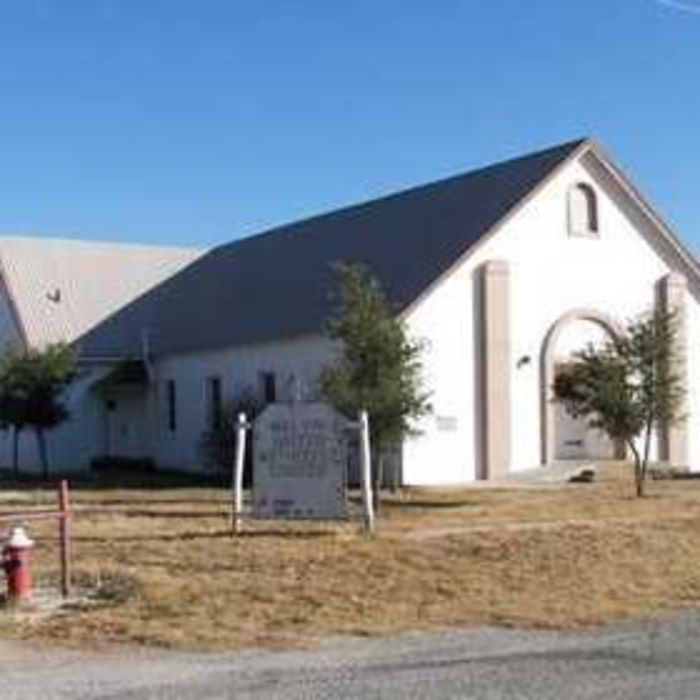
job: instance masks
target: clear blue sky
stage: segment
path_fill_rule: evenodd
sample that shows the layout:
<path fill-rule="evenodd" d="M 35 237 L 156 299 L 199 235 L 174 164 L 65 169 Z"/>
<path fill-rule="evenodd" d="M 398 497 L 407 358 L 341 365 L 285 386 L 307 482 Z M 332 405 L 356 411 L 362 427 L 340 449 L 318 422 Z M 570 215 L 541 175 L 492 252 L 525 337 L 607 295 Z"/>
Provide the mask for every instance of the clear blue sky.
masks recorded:
<path fill-rule="evenodd" d="M 696 252 L 700 247 L 700 0 L 366 0 L 0 0 L 0 232 L 201 245 L 226 241 L 283 222 L 468 169 L 532 149 L 584 135 L 597 136 Z"/>

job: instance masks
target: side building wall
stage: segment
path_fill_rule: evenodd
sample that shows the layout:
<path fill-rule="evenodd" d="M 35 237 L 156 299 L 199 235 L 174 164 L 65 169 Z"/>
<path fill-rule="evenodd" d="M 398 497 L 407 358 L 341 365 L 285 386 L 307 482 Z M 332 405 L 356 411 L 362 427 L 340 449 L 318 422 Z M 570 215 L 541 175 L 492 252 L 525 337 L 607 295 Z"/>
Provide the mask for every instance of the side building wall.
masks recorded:
<path fill-rule="evenodd" d="M 326 339 L 317 336 L 259 345 L 197 353 L 169 356 L 158 361 L 155 368 L 156 379 L 153 389 L 151 419 L 155 458 L 159 465 L 165 468 L 185 470 L 201 468 L 203 462 L 200 448 L 201 436 L 208 427 L 207 384 L 212 377 L 220 379 L 223 405 L 245 390 L 251 390 L 262 400 L 264 392 L 263 374 L 274 375 L 277 398 L 285 400 L 291 397 L 293 380 L 303 400 L 318 397 L 318 381 L 321 369 L 331 362 L 334 356 L 333 344 Z M 174 380 L 175 394 L 175 416 L 170 415 L 168 384 Z"/>

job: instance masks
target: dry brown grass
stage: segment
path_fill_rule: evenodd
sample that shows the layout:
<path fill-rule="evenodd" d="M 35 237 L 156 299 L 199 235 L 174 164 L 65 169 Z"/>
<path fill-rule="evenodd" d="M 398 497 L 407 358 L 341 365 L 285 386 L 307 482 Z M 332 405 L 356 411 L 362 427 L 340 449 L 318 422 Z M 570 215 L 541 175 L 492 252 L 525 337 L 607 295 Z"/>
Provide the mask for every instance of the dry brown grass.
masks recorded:
<path fill-rule="evenodd" d="M 3 633 L 84 643 L 127 642 L 220 649 L 257 643 L 298 643 L 328 634 L 376 634 L 443 625 L 480 623 L 514 625 L 565 626 L 594 623 L 674 606 L 694 605 L 700 597 L 700 482 L 652 482 L 646 499 L 633 499 L 630 479 L 611 472 L 601 484 L 520 490 L 468 489 L 446 491 L 411 490 L 389 499 L 376 538 L 365 538 L 357 525 L 250 523 L 246 535 L 234 540 L 227 534 L 227 492 L 214 489 L 129 490 L 80 490 L 77 495 L 79 512 L 75 520 L 75 565 L 84 580 L 116 576 L 132 586 L 128 600 L 67 616 L 1 623 Z M 34 524 L 38 577 L 45 581 L 56 575 L 54 532 L 48 524 Z M 33 502 L 45 501 L 51 494 L 36 492 L 27 496 Z M 4 503 L 2 512 L 18 506 Z"/>

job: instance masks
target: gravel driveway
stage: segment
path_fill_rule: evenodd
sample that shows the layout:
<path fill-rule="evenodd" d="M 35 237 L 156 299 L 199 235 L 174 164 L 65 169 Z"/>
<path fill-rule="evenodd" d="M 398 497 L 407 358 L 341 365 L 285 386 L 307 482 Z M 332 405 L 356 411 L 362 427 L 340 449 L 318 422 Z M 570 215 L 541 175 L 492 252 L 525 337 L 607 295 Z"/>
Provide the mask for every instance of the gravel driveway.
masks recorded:
<path fill-rule="evenodd" d="M 328 640 L 312 651 L 274 652 L 256 650 L 229 654 L 187 654 L 132 650 L 97 654 L 0 641 L 0 699 L 5 700 L 55 700 L 87 698 L 168 699 L 308 699 L 343 698 L 422 699 L 426 698 L 568 700 L 586 699 L 695 700 L 700 697 L 700 614 L 686 613 L 596 630 L 574 633 L 483 629 L 414 634 L 382 640 Z"/>

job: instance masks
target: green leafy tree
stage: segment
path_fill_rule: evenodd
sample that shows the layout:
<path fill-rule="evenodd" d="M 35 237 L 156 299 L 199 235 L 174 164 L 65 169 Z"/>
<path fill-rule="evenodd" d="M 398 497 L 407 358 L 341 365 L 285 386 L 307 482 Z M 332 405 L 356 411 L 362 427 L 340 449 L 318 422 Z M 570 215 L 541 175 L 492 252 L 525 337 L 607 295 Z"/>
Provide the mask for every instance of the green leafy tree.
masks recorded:
<path fill-rule="evenodd" d="M 323 371 L 321 381 L 321 388 L 324 398 L 345 415 L 355 418 L 360 410 L 367 410 L 370 420 L 370 435 L 374 454 L 373 465 L 374 494 L 376 499 L 383 479 L 383 461 L 386 455 L 400 446 L 404 438 L 414 433 L 414 421 L 429 412 L 428 394 L 423 390 L 421 379 L 422 366 L 421 359 L 424 343 L 409 337 L 404 323 L 394 317 L 379 283 L 363 266 L 340 264 L 335 266 L 338 285 L 337 308 L 327 324 L 329 337 L 340 343 L 341 353 L 336 362 Z"/>
<path fill-rule="evenodd" d="M 676 353 L 677 319 L 674 314 L 654 312 L 629 323 L 619 337 L 604 344 L 600 348 L 589 347 L 576 355 L 576 360 L 557 376 L 554 385 L 555 400 L 561 402 L 574 417 L 586 418 L 590 427 L 602 430 L 613 440 L 626 444 L 633 456 L 636 494 L 643 497 L 649 461 L 651 440 L 655 429 L 684 419 L 681 412 L 685 390 L 679 373 Z"/>
<path fill-rule="evenodd" d="M 14 367 L 20 355 L 15 346 L 8 346 L 5 351 L 0 357 L 0 429 L 12 431 L 12 467 L 15 478 L 19 477 L 19 443 L 21 434 L 25 426 L 25 408 L 20 383 L 21 377 Z"/>
<path fill-rule="evenodd" d="M 63 392 L 73 378 L 75 371 L 75 357 L 71 348 L 64 343 L 50 345 L 41 350 L 31 349 L 26 351 L 10 350 L 0 359 L 0 424 L 13 429 L 14 448 L 13 453 L 14 470 L 18 472 L 18 445 L 20 432 L 25 429 L 33 430 L 36 436 L 44 479 L 48 478 L 49 466 L 46 432 L 59 425 L 69 417 L 69 413 L 63 401 Z"/>

